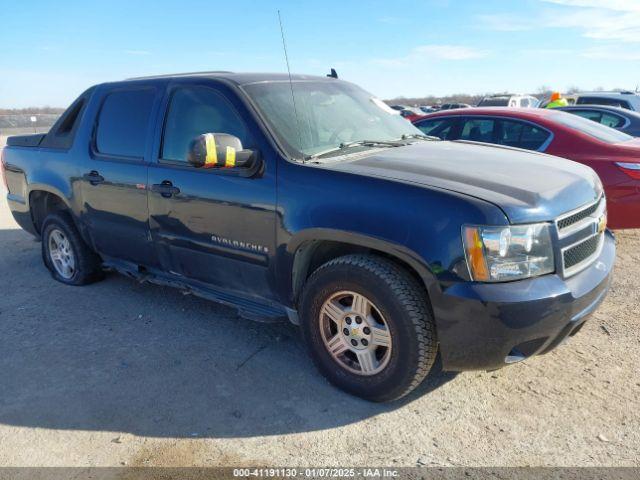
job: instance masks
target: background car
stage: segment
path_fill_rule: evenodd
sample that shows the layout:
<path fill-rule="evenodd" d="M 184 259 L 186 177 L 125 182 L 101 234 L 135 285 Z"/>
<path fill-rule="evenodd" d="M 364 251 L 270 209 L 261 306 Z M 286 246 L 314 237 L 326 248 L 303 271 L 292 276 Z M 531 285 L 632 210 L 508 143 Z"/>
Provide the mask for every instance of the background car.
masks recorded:
<path fill-rule="evenodd" d="M 512 94 L 498 94 L 496 95 L 486 96 L 478 103 L 477 107 L 504 107 L 527 108 L 536 108 L 540 103 L 538 99 L 530 95 Z"/>
<path fill-rule="evenodd" d="M 609 212 L 609 225 L 613 228 L 640 228 L 640 140 L 616 130 L 578 116 L 554 109 L 523 109 L 490 107 L 474 109 L 468 112 L 440 112 L 428 115 L 413 122 L 423 133 L 446 140 L 462 140 L 502 145 L 542 152 L 576 161 L 588 165 L 596 171 L 604 184 Z"/>
<path fill-rule="evenodd" d="M 426 115 L 423 111 L 418 108 L 408 107 L 405 108 L 401 110 L 400 111 L 400 115 L 404 118 L 412 122 L 417 120 L 425 115 Z"/>
<path fill-rule="evenodd" d="M 425 105 L 423 105 L 418 108 L 425 114 L 432 113 L 436 111 L 438 111 L 439 110 L 432 107 Z"/>
<path fill-rule="evenodd" d="M 581 105 L 601 105 L 617 107 L 636 111 L 640 111 L 640 95 L 636 92 L 626 91 L 618 92 L 620 91 L 610 92 L 599 91 L 595 92 L 582 92 L 570 96 L 576 100 L 570 104 Z"/>
<path fill-rule="evenodd" d="M 448 110 L 464 108 L 471 108 L 471 105 L 464 103 L 444 103 L 446 104 L 442 104 L 439 110 Z"/>
<path fill-rule="evenodd" d="M 622 108 L 597 105 L 575 105 L 566 107 L 558 107 L 557 110 L 568 112 L 596 122 L 623 132 L 635 137 L 640 136 L 640 113 Z"/>

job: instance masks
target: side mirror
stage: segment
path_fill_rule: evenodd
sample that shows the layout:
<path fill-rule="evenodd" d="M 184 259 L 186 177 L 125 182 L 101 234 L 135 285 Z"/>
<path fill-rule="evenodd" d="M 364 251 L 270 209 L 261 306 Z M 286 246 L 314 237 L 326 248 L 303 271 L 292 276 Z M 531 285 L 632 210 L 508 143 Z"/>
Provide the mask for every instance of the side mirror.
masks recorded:
<path fill-rule="evenodd" d="M 232 135 L 220 133 L 205 133 L 195 138 L 190 142 L 188 152 L 188 160 L 189 164 L 197 168 L 238 168 L 249 169 L 257 164 L 257 151 L 244 149 L 240 140 L 236 137 Z"/>

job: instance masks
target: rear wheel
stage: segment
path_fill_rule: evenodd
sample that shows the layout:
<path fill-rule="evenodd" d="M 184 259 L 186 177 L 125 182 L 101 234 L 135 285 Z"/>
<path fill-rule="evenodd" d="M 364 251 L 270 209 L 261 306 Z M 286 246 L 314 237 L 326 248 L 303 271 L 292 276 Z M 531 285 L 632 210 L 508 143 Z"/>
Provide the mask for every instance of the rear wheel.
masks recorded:
<path fill-rule="evenodd" d="M 372 401 L 389 401 L 402 397 L 418 386 L 428 373 L 436 358 L 437 346 L 434 323 L 428 306 L 425 292 L 414 278 L 394 263 L 384 258 L 365 255 L 348 255 L 328 262 L 313 273 L 304 288 L 301 305 L 303 336 L 319 369 L 331 382 L 348 392 Z"/>
<path fill-rule="evenodd" d="M 82 285 L 94 282 L 102 278 L 101 261 L 98 255 L 90 249 L 80 236 L 69 215 L 64 212 L 55 212 L 47 216 L 43 222 L 42 235 L 42 254 L 45 265 L 56 280 L 69 285 Z"/>

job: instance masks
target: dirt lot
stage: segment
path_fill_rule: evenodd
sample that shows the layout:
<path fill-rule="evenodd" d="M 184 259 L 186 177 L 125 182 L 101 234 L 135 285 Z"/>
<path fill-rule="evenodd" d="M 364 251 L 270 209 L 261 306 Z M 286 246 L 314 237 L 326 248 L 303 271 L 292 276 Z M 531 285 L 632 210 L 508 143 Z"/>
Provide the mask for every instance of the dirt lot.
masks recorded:
<path fill-rule="evenodd" d="M 263 325 L 238 318 L 233 310 L 164 288 L 139 284 L 116 274 L 90 287 L 76 288 L 54 283 L 40 262 L 40 245 L 14 225 L 1 194 L 0 216 L 0 465 L 94 466 L 119 465 L 249 465 L 377 465 L 400 466 L 431 465 L 640 465 L 640 326 L 640 233 L 618 233 L 618 260 L 614 286 L 605 303 L 576 337 L 553 353 L 498 371 L 440 375 L 403 402 L 387 405 L 370 404 L 346 395 L 327 384 L 313 368 L 292 325 Z"/>

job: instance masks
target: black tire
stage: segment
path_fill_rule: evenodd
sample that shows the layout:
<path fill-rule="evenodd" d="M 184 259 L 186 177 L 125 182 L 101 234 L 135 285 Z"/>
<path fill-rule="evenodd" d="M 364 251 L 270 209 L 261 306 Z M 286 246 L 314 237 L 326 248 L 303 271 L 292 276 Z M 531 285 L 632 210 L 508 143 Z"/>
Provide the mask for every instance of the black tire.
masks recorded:
<path fill-rule="evenodd" d="M 63 283 L 76 286 L 90 284 L 103 278 L 104 276 L 101 266 L 101 259 L 83 240 L 77 230 L 70 216 L 65 212 L 55 212 L 48 215 L 43 222 L 42 233 L 42 256 L 45 265 L 55 279 Z M 50 254 L 50 235 L 57 230 L 62 232 L 68 240 L 73 253 L 75 266 L 72 276 L 66 278 L 60 274 L 53 264 L 53 261 Z"/>
<path fill-rule="evenodd" d="M 347 255 L 333 260 L 320 267 L 311 275 L 304 287 L 301 302 L 301 327 L 303 337 L 318 368 L 331 383 L 352 394 L 371 401 L 380 402 L 396 400 L 406 395 L 419 385 L 431 370 L 437 355 L 438 347 L 435 327 L 425 291 L 408 272 L 393 262 L 384 258 L 370 255 Z M 388 362 L 382 370 L 369 376 L 352 373 L 330 354 L 323 340 L 320 313 L 324 302 L 341 291 L 351 291 L 364 296 L 371 301 L 383 316 L 391 335 L 392 341 Z"/>

